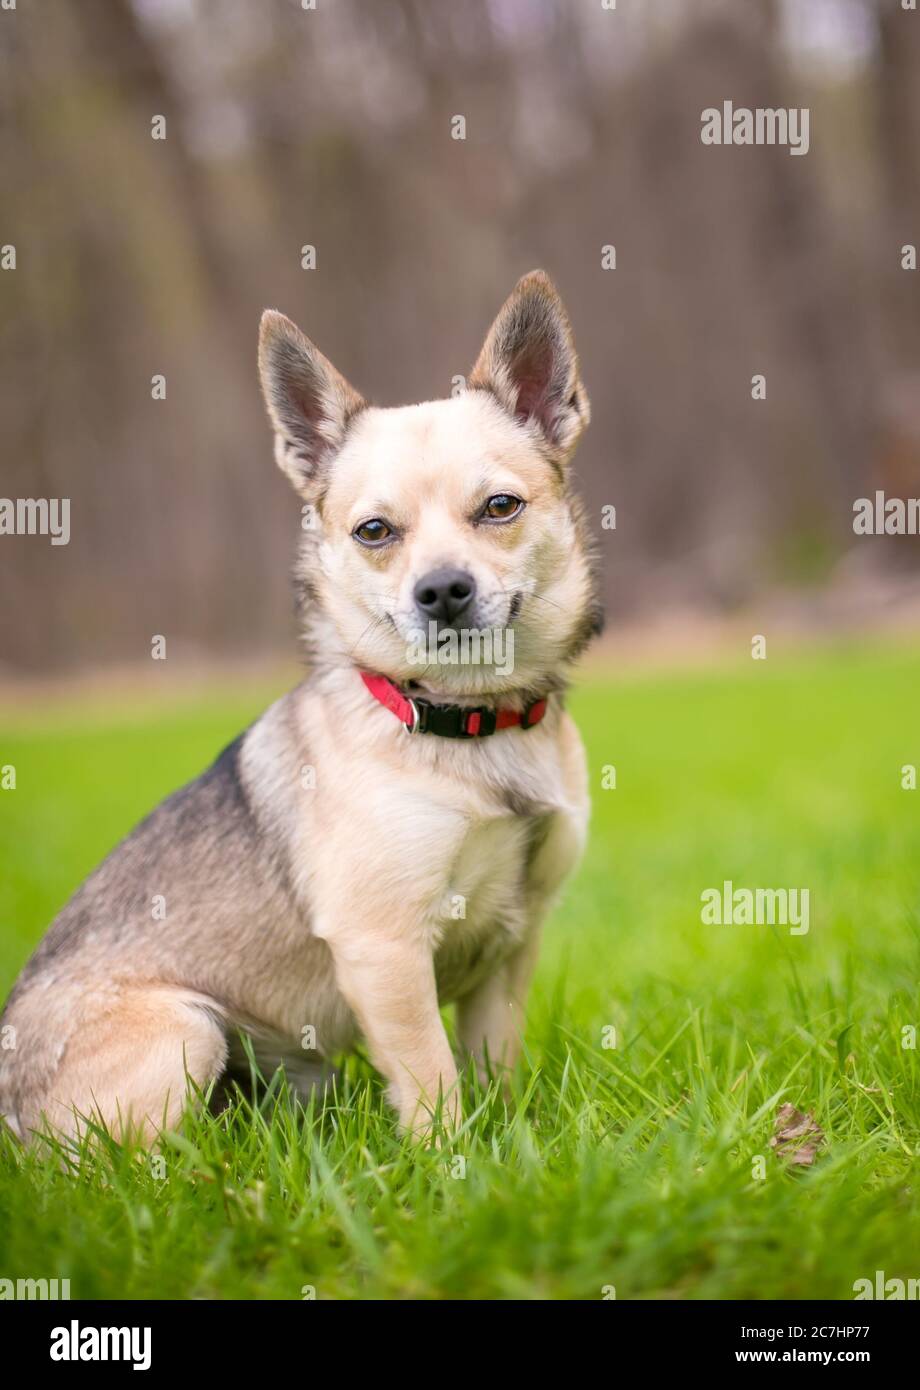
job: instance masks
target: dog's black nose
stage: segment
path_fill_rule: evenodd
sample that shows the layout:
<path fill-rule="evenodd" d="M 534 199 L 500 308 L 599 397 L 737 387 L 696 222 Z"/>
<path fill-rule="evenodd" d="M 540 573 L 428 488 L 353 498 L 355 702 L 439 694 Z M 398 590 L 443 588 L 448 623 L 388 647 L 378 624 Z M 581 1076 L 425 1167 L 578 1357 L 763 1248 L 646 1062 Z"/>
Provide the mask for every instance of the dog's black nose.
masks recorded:
<path fill-rule="evenodd" d="M 415 584 L 414 596 L 417 606 L 425 617 L 449 625 L 471 604 L 476 588 L 475 579 L 468 573 L 458 569 L 445 568 L 429 572 Z"/>

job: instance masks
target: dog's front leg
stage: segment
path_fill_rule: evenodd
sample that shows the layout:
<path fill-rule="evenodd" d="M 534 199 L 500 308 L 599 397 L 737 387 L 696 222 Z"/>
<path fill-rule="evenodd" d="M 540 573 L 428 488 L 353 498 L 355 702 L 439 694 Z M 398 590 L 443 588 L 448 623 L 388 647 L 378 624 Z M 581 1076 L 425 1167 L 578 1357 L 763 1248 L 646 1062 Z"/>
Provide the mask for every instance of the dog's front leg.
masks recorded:
<path fill-rule="evenodd" d="M 354 1012 L 367 1041 L 374 1064 L 388 1080 L 391 1099 L 398 1112 L 401 1129 L 421 1136 L 429 1132 L 441 1097 L 441 1118 L 446 1125 L 455 1128 L 461 1119 L 456 1066 L 439 1012 L 432 953 L 426 939 L 382 939 L 369 932 L 360 941 L 329 938 L 340 990 Z"/>
<path fill-rule="evenodd" d="M 538 952 L 539 930 L 536 923 L 523 945 L 489 977 L 457 1002 L 457 1028 L 460 1041 L 465 1051 L 475 1059 L 480 1080 L 485 1084 L 491 1074 L 509 1073 L 516 1064 L 520 1051 L 524 1025 L 527 995 Z"/>
<path fill-rule="evenodd" d="M 459 1039 L 466 1052 L 475 1059 L 480 1078 L 486 1082 L 489 1069 L 502 1074 L 512 1071 L 520 1054 L 528 991 L 537 960 L 542 924 L 562 884 L 578 858 L 584 835 L 584 814 L 560 812 L 535 826 L 525 885 L 523 912 L 526 928 L 519 946 L 494 973 L 457 1002 L 457 1023 Z"/>

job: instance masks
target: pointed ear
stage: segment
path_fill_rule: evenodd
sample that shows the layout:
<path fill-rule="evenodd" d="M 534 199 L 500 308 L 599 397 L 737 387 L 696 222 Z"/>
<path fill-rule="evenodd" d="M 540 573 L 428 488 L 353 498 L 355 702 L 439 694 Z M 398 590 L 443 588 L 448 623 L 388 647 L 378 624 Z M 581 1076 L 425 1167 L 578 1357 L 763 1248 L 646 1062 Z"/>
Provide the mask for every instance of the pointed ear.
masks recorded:
<path fill-rule="evenodd" d="M 522 277 L 504 304 L 490 330 L 467 385 L 491 391 L 508 412 L 523 421 L 533 421 L 551 445 L 569 455 L 590 418 L 589 402 L 580 375 L 569 319 L 557 291 L 546 273 L 538 269 Z"/>
<path fill-rule="evenodd" d="M 259 344 L 259 373 L 264 399 L 275 434 L 275 459 L 301 495 L 314 500 L 323 484 L 329 462 L 342 443 L 350 420 L 365 406 L 364 400 L 290 320 L 277 311 L 265 310 L 261 320 Z"/>

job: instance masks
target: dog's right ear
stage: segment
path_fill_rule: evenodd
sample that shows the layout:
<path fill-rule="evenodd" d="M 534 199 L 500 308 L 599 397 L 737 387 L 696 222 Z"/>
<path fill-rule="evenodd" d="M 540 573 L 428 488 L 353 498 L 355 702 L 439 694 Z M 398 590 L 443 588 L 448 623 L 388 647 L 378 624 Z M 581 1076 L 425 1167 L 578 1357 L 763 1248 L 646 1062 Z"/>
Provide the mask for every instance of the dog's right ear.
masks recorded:
<path fill-rule="evenodd" d="M 583 429 L 590 422 L 590 407 L 581 377 L 569 319 L 554 285 L 545 272 L 536 269 L 520 279 L 492 325 L 468 382 L 469 387 L 488 390 L 515 419 L 538 428 L 548 443 L 567 457 L 573 450 Z"/>
<path fill-rule="evenodd" d="M 349 422 L 367 404 L 294 323 L 277 311 L 267 310 L 262 314 L 259 343 L 259 373 L 264 399 L 275 434 L 275 458 L 301 496 L 314 501 L 323 485 L 327 464 L 343 442 Z"/>

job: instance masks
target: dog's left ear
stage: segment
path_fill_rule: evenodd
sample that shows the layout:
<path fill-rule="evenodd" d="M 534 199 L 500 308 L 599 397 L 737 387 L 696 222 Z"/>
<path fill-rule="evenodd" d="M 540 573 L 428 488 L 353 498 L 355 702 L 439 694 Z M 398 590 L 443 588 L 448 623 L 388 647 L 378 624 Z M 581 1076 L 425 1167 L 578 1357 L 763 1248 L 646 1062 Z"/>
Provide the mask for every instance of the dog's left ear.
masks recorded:
<path fill-rule="evenodd" d="M 266 310 L 261 319 L 259 346 L 259 374 L 267 410 L 275 432 L 275 458 L 302 497 L 313 501 L 321 490 L 332 458 L 341 446 L 350 420 L 365 407 L 365 401 L 295 324 L 278 311 Z"/>
<path fill-rule="evenodd" d="M 568 456 L 590 419 L 590 405 L 581 379 L 569 318 L 551 279 L 540 269 L 525 275 L 517 284 L 493 323 L 467 384 L 470 388 L 489 389 L 508 412 L 522 421 L 533 421 L 552 446 Z"/>

